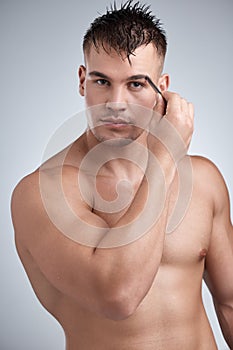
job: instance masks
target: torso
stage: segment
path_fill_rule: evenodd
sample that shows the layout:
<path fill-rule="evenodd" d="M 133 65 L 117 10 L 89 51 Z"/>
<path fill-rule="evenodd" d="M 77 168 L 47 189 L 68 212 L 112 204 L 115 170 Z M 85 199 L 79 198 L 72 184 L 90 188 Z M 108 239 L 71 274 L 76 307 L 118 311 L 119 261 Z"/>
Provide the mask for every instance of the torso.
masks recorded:
<path fill-rule="evenodd" d="M 207 253 L 211 235 L 213 207 L 210 196 L 198 173 L 198 160 L 193 159 L 194 183 L 191 200 L 187 211 L 182 221 L 175 231 L 166 235 L 162 260 L 157 274 L 150 290 L 134 314 L 125 320 L 117 321 L 110 320 L 88 311 L 71 299 L 62 294 L 51 285 L 41 273 L 30 255 L 23 253 L 23 259 L 30 279 L 37 295 L 43 305 L 61 324 L 66 334 L 67 350 L 143 350 L 213 350 L 217 348 L 202 302 L 202 280 L 205 262 L 205 257 Z"/>

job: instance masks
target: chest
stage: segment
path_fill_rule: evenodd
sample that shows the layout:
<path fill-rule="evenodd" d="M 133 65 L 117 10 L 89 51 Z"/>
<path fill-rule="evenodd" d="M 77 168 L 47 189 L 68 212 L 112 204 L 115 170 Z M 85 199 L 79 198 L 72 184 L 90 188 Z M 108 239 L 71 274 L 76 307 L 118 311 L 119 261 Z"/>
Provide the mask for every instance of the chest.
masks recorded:
<path fill-rule="evenodd" d="M 207 253 L 211 235 L 212 223 L 212 216 L 213 210 L 210 199 L 198 183 L 194 183 L 190 197 L 183 201 L 178 202 L 179 186 L 175 180 L 169 198 L 169 206 L 167 223 L 170 228 L 170 232 L 165 234 L 163 253 L 161 262 L 164 264 L 181 265 L 189 265 L 201 261 Z M 99 188 L 101 191 L 103 198 L 107 201 L 111 201 L 117 199 L 117 193 L 115 183 L 110 181 L 99 182 Z M 99 211 L 97 209 L 96 213 L 104 219 L 110 226 L 115 224 L 126 211 L 128 210 L 129 206 L 125 206 L 125 208 L 119 211 L 114 213 Z M 173 225 L 169 225 L 174 212 L 178 207 L 178 214 L 176 220 L 173 221 Z M 126 185 L 124 192 L 125 197 L 132 195 L 132 194 Z M 136 182 L 133 188 L 135 194 L 140 184 Z M 153 212 L 156 209 L 151 206 L 150 210 Z"/>
<path fill-rule="evenodd" d="M 162 263 L 167 264 L 187 266 L 201 261 L 207 255 L 211 235 L 212 221 L 212 212 L 210 206 L 209 206 L 196 198 L 193 198 L 186 212 L 177 227 L 171 232 L 165 234 L 164 248 L 163 250 Z"/>

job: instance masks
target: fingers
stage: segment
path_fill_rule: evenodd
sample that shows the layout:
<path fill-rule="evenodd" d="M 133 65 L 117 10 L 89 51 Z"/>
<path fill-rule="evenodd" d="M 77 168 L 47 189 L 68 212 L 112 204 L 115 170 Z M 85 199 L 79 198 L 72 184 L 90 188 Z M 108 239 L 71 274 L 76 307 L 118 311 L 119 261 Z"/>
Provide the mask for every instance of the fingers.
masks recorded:
<path fill-rule="evenodd" d="M 179 94 L 170 92 L 166 90 L 163 95 L 167 102 L 166 111 L 164 116 L 175 128 L 180 135 L 184 142 L 187 148 L 189 146 L 193 132 L 194 116 L 194 109 L 193 104 L 182 98 Z"/>
<path fill-rule="evenodd" d="M 160 116 L 161 116 L 161 117 L 165 115 L 166 111 L 166 102 L 165 98 L 164 98 L 159 94 L 158 93 L 156 105 L 154 109 L 155 112 Z"/>
<path fill-rule="evenodd" d="M 193 104 L 189 102 L 178 94 L 176 93 L 165 91 L 163 95 L 167 102 L 166 111 L 165 115 L 167 116 L 176 117 L 187 117 L 191 119 L 192 121 L 194 118 L 194 109 Z"/>

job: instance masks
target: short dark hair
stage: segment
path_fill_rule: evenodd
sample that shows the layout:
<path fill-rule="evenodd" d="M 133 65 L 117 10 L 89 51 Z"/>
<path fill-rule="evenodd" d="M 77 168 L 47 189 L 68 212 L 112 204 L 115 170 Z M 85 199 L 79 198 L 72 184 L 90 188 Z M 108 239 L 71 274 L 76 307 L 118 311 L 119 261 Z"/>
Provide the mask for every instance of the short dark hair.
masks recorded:
<path fill-rule="evenodd" d="M 134 54 L 135 49 L 142 45 L 147 45 L 152 42 L 157 49 L 158 55 L 164 59 L 166 54 L 167 46 L 167 41 L 166 34 L 159 19 L 152 15 L 150 10 L 150 6 L 142 5 L 138 0 L 134 5 L 132 0 L 128 0 L 117 9 L 116 2 L 106 11 L 105 14 L 97 18 L 92 22 L 83 39 L 83 51 L 88 53 L 93 44 L 97 52 L 101 46 L 108 53 L 113 49 L 122 57 L 122 53 L 126 54 L 129 61 L 129 56 Z"/>

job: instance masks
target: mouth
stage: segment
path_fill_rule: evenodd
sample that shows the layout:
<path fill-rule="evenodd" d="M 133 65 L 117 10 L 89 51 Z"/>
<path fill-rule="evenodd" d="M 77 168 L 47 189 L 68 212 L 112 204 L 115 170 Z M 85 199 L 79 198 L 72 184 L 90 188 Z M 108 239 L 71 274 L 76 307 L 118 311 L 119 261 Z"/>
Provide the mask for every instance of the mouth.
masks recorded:
<path fill-rule="evenodd" d="M 132 125 L 133 124 L 128 121 L 127 121 L 124 119 L 116 117 L 117 118 L 113 117 L 115 118 L 109 117 L 111 118 L 101 119 L 100 121 L 102 125 L 113 128 L 119 128 L 126 127 L 130 125 Z"/>

